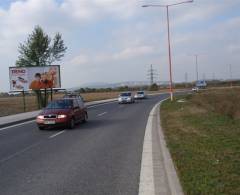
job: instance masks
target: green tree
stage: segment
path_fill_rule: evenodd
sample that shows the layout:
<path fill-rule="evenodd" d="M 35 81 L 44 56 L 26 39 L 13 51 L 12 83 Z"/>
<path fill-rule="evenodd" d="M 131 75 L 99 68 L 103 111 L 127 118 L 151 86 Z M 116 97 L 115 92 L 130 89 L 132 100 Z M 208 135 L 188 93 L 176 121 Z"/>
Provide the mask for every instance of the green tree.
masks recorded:
<path fill-rule="evenodd" d="M 50 36 L 46 34 L 40 26 L 36 26 L 33 31 L 29 36 L 27 40 L 24 44 L 20 43 L 19 48 L 19 52 L 20 54 L 17 61 L 16 62 L 16 66 L 24 67 L 29 66 L 42 66 L 51 65 L 53 62 L 60 61 L 63 56 L 64 58 L 64 55 L 67 49 L 65 46 L 64 42 L 60 33 L 56 33 L 53 39 L 53 43 L 51 45 L 51 40 Z"/>
<path fill-rule="evenodd" d="M 155 83 L 153 83 L 149 88 L 150 91 L 157 91 L 158 89 L 158 85 Z"/>
<path fill-rule="evenodd" d="M 19 47 L 19 51 L 20 55 L 19 54 L 18 59 L 16 62 L 16 66 L 20 67 L 39 66 L 44 66 L 51 65 L 55 62 L 59 61 L 63 58 L 65 53 L 67 49 L 62 38 L 62 36 L 60 33 L 56 33 L 53 39 L 51 39 L 49 35 L 46 34 L 40 26 L 36 26 L 33 31 L 28 37 L 27 39 L 24 43 L 20 43 Z M 35 90 L 36 96 L 37 96 L 38 108 L 45 107 L 48 101 L 49 94 L 48 94 L 45 89 L 44 97 L 41 90 Z"/>

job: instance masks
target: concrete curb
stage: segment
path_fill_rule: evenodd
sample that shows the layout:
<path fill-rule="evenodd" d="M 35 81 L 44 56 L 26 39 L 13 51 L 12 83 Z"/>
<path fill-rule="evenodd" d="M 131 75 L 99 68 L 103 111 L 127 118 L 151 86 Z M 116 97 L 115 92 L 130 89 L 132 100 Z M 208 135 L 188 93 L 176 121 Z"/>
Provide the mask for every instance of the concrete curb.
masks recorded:
<path fill-rule="evenodd" d="M 181 186 L 170 154 L 166 144 L 163 132 L 161 127 L 160 120 L 160 106 L 162 102 L 166 100 L 165 99 L 155 105 L 151 111 L 148 120 L 145 133 L 144 140 L 142 157 L 140 178 L 139 189 L 139 195 L 182 195 L 184 194 Z"/>
<path fill-rule="evenodd" d="M 161 148 L 162 153 L 164 161 L 164 164 L 167 176 L 170 189 L 172 195 L 184 195 L 181 184 L 176 171 L 175 167 L 166 143 L 164 134 L 161 126 L 160 115 L 160 106 L 162 102 L 158 105 L 157 118 L 158 127 L 159 131 L 158 131 Z"/>

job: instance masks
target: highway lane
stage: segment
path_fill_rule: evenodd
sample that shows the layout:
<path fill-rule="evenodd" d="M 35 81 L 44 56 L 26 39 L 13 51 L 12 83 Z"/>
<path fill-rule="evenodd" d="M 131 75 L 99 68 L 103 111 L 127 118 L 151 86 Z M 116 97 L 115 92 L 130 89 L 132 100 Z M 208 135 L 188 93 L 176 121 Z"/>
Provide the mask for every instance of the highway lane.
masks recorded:
<path fill-rule="evenodd" d="M 39 131 L 33 122 L 0 131 L 0 194 L 8 195 L 17 194 L 51 195 L 72 194 L 102 194 L 104 195 L 127 194 L 131 195 L 138 194 L 138 189 L 143 141 L 146 124 L 151 108 L 159 101 L 167 97 L 169 95 L 163 95 L 153 96 L 146 100 L 140 101 L 134 104 L 124 105 L 120 105 L 113 103 L 96 106 L 89 109 L 89 116 L 90 120 L 85 124 L 81 124 L 73 130 L 58 131 L 54 130 L 48 131 Z"/>

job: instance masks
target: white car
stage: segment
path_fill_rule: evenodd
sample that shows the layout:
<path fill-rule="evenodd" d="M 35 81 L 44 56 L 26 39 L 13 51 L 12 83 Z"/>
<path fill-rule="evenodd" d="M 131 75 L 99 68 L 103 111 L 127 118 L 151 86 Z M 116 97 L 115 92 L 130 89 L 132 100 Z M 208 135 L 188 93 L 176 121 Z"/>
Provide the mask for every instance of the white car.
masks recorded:
<path fill-rule="evenodd" d="M 145 99 L 146 97 L 145 92 L 143 91 L 137 91 L 135 95 L 134 96 L 135 99 Z"/>
<path fill-rule="evenodd" d="M 119 104 L 126 103 L 134 103 L 135 101 L 133 96 L 131 92 L 122 92 L 124 93 L 120 93 L 118 98 L 118 102 Z"/>
<path fill-rule="evenodd" d="M 199 88 L 197 87 L 193 87 L 192 90 L 194 92 L 198 92 L 199 90 Z"/>

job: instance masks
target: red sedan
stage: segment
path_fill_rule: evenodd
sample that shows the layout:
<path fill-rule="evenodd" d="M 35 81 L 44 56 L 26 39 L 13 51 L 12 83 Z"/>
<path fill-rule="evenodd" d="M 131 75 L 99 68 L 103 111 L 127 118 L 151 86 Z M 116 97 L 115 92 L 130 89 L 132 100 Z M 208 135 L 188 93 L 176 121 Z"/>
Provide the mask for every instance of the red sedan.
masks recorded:
<path fill-rule="evenodd" d="M 86 108 L 82 99 L 80 98 L 65 98 L 63 99 L 55 100 L 49 103 L 46 108 L 43 109 L 41 113 L 37 116 L 36 121 L 38 126 L 40 130 L 42 130 L 48 127 L 59 126 L 63 126 L 72 129 L 74 128 L 75 124 L 82 122 L 85 122 L 88 118 L 87 108 Z"/>

